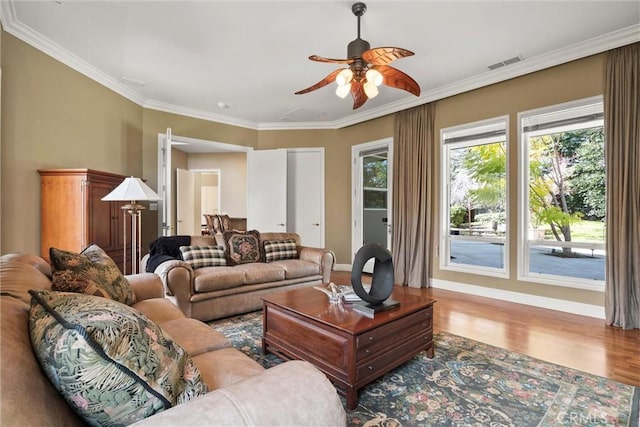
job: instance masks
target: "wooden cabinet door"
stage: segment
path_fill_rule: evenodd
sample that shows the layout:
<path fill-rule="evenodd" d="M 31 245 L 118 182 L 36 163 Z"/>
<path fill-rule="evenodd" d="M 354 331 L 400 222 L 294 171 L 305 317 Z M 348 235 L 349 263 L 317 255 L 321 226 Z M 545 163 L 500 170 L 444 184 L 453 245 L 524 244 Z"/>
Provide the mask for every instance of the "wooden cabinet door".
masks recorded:
<path fill-rule="evenodd" d="M 106 252 L 110 252 L 117 249 L 117 238 L 114 232 L 117 217 L 114 213 L 115 207 L 115 203 L 102 201 L 101 199 L 111 192 L 115 186 L 110 183 L 97 180 L 90 180 L 87 187 L 88 195 L 88 216 L 90 225 L 89 230 L 89 239 L 88 244 L 94 243 L 101 247 Z"/>

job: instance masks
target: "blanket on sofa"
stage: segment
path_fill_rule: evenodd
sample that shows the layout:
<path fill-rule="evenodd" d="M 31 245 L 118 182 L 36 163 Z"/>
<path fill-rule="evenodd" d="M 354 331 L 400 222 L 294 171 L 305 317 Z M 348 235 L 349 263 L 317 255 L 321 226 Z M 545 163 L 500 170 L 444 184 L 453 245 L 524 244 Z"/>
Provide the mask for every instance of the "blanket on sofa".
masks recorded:
<path fill-rule="evenodd" d="M 150 243 L 149 258 L 146 267 L 146 272 L 154 272 L 157 267 L 164 261 L 176 259 L 182 259 L 180 250 L 180 246 L 189 246 L 191 241 L 191 237 L 187 235 L 180 235 L 176 236 L 163 236 L 156 239 Z"/>

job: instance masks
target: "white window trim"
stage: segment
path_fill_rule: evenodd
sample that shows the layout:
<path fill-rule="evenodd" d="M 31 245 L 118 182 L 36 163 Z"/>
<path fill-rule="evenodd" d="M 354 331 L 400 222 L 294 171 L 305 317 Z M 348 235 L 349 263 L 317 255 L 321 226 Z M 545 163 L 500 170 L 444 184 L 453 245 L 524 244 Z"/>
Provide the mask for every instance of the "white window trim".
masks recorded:
<path fill-rule="evenodd" d="M 509 278 L 510 253 L 509 246 L 509 186 L 509 116 L 505 115 L 489 119 L 441 129 L 440 134 L 441 160 L 441 186 L 440 215 L 441 221 L 440 225 L 439 266 L 441 270 L 445 270 L 496 277 L 503 278 Z M 505 191 L 506 196 L 505 203 L 505 238 L 482 238 L 482 242 L 490 242 L 503 243 L 504 261 L 504 268 L 495 268 L 466 264 L 450 264 L 451 251 L 449 242 L 458 238 L 451 236 L 449 228 L 450 220 L 450 192 L 449 149 L 477 145 L 478 140 L 486 143 L 503 141 L 503 138 L 491 138 L 478 139 L 471 142 L 461 142 L 445 143 L 445 135 L 464 136 L 485 131 L 500 130 L 504 128 L 505 154 L 507 159 L 505 172 L 506 176 Z M 470 237 L 463 240 L 475 240 Z"/>
<path fill-rule="evenodd" d="M 517 258 L 517 280 L 535 283 L 604 292 L 605 281 L 565 276 L 530 272 L 529 255 L 529 247 L 542 245 L 549 246 L 562 246 L 585 247 L 585 243 L 575 242 L 568 242 L 564 243 L 548 242 L 541 240 L 529 240 L 528 226 L 529 220 L 529 181 L 530 177 L 528 164 L 529 154 L 528 138 L 523 131 L 523 122 L 527 117 L 553 113 L 603 102 L 603 95 L 521 112 L 517 114 L 519 155 L 518 164 L 518 240 L 519 244 Z M 543 131 L 530 132 L 531 136 L 551 133 L 555 129 L 547 129 Z M 605 244 L 588 244 L 590 249 L 593 245 L 596 249 L 604 248 Z M 583 128 L 584 124 L 570 128 L 572 130 Z"/>

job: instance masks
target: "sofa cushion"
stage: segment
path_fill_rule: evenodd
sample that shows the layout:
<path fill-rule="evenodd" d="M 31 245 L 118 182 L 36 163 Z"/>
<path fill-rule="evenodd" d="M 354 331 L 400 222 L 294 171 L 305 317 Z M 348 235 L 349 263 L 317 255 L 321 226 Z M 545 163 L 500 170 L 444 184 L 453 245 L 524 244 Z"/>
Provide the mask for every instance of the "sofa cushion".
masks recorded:
<path fill-rule="evenodd" d="M 208 390 L 197 368 L 185 350 L 172 340 L 166 337 L 158 326 L 132 308 L 112 300 L 87 295 L 49 291 L 30 291 L 32 296 L 29 326 L 32 345 L 43 370 L 54 386 L 80 416 L 93 425 L 118 424 L 127 425 L 206 393 Z"/>
<path fill-rule="evenodd" d="M 201 354 L 194 357 L 193 360 L 196 365 L 201 370 L 203 380 L 212 391 L 264 373 L 265 369 L 257 362 L 243 353 L 233 348 L 226 348 L 215 351 Z"/>
<path fill-rule="evenodd" d="M 240 266 L 232 267 L 226 266 L 228 267 L 211 267 L 199 269 L 194 273 L 194 289 L 196 293 L 201 293 L 233 288 L 246 284 L 246 276 L 244 271 L 237 268 Z"/>
<path fill-rule="evenodd" d="M 226 266 L 227 262 L 224 248 L 220 246 L 180 246 L 180 250 L 184 261 L 190 264 L 193 269 L 205 267 Z"/>
<path fill-rule="evenodd" d="M 114 300 L 129 305 L 136 303 L 136 298 L 132 288 L 115 263 L 99 246 L 92 244 L 80 253 L 76 253 L 51 247 L 49 253 L 53 273 L 56 280 L 52 284 L 52 290 L 70 291 L 72 287 L 76 293 L 95 285 L 102 289 Z M 74 280 L 75 285 L 68 286 L 60 281 L 64 279 Z M 68 274 L 60 275 L 55 272 L 67 272 Z"/>
<path fill-rule="evenodd" d="M 294 279 L 317 275 L 321 275 L 320 265 L 314 262 L 296 259 L 292 259 L 290 260 L 281 260 L 270 263 L 270 265 L 276 266 L 284 271 L 286 279 Z"/>
<path fill-rule="evenodd" d="M 297 258 L 297 247 L 294 239 L 285 239 L 281 240 L 269 240 L 263 241 L 263 247 L 265 259 L 267 263 L 279 260 L 289 259 L 293 259 Z"/>
<path fill-rule="evenodd" d="M 46 269 L 50 272 L 48 265 L 43 259 L 34 255 L 26 254 L 8 254 L 0 256 L 0 291 L 3 295 L 7 295 L 18 299 L 29 305 L 31 297 L 27 292 L 31 289 L 40 289 L 51 290 L 51 282 L 49 277 L 42 271 Z"/>
<path fill-rule="evenodd" d="M 240 231 L 225 231 L 223 234 L 226 245 L 227 253 L 227 257 L 230 265 L 236 265 L 248 263 L 258 262 L 262 260 L 262 253 L 260 245 L 260 234 L 256 229 L 244 232 Z"/>
<path fill-rule="evenodd" d="M 247 264 L 235 267 L 234 268 L 244 272 L 245 276 L 245 283 L 248 284 L 267 283 L 285 280 L 285 271 L 280 267 L 271 263 L 253 263 L 251 264 Z"/>
<path fill-rule="evenodd" d="M 192 358 L 200 354 L 225 348 L 232 347 L 231 342 L 223 335 L 204 323 L 195 319 L 189 318 L 184 318 L 180 319 L 176 319 L 160 324 L 161 328 L 179 344 Z"/>

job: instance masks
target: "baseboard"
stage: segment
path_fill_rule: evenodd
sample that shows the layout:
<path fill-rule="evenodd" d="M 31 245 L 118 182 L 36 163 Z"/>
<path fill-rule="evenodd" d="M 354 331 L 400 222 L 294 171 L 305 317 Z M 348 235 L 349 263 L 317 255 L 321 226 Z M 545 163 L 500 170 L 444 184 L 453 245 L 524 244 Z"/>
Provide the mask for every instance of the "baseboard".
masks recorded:
<path fill-rule="evenodd" d="M 604 307 L 600 306 L 558 299 L 527 294 L 504 290 L 437 279 L 432 279 L 431 282 L 434 288 L 454 291 L 468 294 L 538 307 L 601 319 L 605 319 Z"/>
<path fill-rule="evenodd" d="M 337 271 L 349 271 L 349 273 L 352 269 L 352 268 L 351 264 L 335 264 L 334 266 L 334 270 Z"/>

